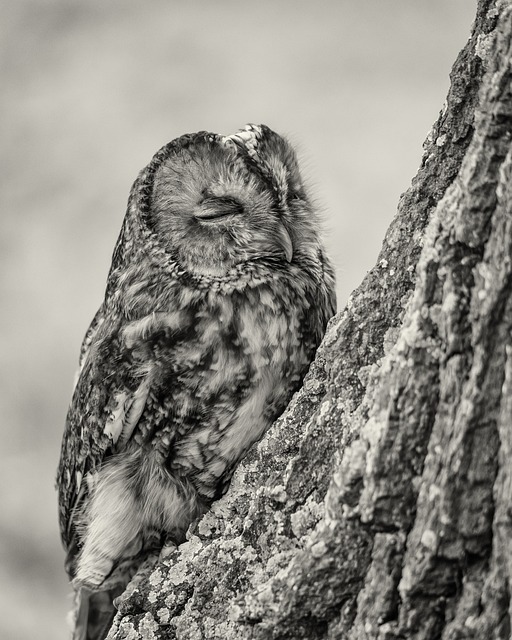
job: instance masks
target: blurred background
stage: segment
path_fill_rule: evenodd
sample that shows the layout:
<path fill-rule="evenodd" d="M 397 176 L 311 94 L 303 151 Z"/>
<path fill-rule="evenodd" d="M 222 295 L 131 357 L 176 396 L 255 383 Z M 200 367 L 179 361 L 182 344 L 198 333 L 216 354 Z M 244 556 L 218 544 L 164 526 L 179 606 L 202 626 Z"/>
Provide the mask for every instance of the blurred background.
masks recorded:
<path fill-rule="evenodd" d="M 145 3 L 128 0 L 15 0 L 0 7 L 0 113 L 2 168 L 0 175 L 0 377 L 0 413 L 3 422 L 0 461 L 0 636 L 4 640 L 63 640 L 68 634 L 64 617 L 70 604 L 58 531 L 54 476 L 80 341 L 103 295 L 104 284 L 132 180 L 160 146 L 181 134 L 201 130 L 230 134 L 247 122 L 264 123 L 289 137 L 299 148 L 305 173 L 324 212 L 327 245 L 337 265 L 339 309 L 375 262 L 386 229 L 395 212 L 400 193 L 406 190 L 421 161 L 422 143 L 444 102 L 452 63 L 468 37 L 477 2 L 468 0 L 329 0 L 259 0 L 258 4 L 234 0 L 154 0 Z"/>

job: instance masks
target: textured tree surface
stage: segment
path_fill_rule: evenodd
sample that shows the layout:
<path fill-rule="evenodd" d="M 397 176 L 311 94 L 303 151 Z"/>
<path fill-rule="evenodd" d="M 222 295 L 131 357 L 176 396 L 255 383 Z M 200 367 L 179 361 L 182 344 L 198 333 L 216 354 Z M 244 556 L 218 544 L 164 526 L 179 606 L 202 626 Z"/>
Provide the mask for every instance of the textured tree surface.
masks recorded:
<path fill-rule="evenodd" d="M 453 67 L 448 101 L 426 142 L 422 164 L 387 233 L 378 262 L 349 300 L 347 307 L 333 319 L 301 392 L 296 394 L 285 414 L 240 464 L 230 488 L 171 557 L 139 576 L 139 581 L 122 602 L 108 639 L 175 638 L 182 640 L 294 638 L 329 639 L 504 639 L 510 637 L 512 566 L 512 172 L 512 1 L 480 0 L 471 37 Z"/>

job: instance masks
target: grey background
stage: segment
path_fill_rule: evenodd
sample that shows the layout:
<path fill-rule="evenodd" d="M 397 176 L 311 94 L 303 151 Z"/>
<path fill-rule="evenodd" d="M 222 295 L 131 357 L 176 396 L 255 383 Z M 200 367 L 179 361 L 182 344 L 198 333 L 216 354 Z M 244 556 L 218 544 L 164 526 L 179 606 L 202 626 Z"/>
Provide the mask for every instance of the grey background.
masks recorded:
<path fill-rule="evenodd" d="M 228 134 L 249 122 L 266 123 L 298 144 L 305 172 L 324 213 L 327 246 L 337 265 L 339 308 L 375 261 L 385 230 L 421 160 L 421 145 L 442 106 L 449 84 L 448 74 L 455 57 L 467 39 L 477 3 L 472 0 L 337 0 L 184 1 L 19 0 L 3 3 L 0 12 L 1 89 L 0 256 L 0 413 L 2 420 L 0 466 L 0 638 L 59 640 L 68 637 L 64 617 L 70 604 L 58 534 L 54 480 L 62 432 L 80 341 L 103 295 L 104 283 L 132 180 L 159 147 L 182 133 L 205 129 Z"/>

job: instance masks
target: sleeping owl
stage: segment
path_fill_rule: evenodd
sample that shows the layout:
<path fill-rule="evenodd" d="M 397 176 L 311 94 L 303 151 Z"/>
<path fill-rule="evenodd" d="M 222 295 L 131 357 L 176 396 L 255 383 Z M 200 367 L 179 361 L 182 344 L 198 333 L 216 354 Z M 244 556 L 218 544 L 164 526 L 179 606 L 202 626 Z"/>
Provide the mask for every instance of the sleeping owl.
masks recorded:
<path fill-rule="evenodd" d="M 160 149 L 132 186 L 125 219 L 114 252 L 104 300 L 87 332 L 81 348 L 79 372 L 66 422 L 57 481 L 61 532 L 67 555 L 66 567 L 77 593 L 87 602 L 77 614 L 75 638 L 102 638 L 108 625 L 98 612 L 109 608 L 146 555 L 170 539 L 180 544 L 188 528 L 226 489 L 237 462 L 282 412 L 306 373 L 335 308 L 334 273 L 320 240 L 318 216 L 303 184 L 294 150 L 287 141 L 264 125 L 250 125 L 230 137 L 204 132 L 181 136 Z"/>

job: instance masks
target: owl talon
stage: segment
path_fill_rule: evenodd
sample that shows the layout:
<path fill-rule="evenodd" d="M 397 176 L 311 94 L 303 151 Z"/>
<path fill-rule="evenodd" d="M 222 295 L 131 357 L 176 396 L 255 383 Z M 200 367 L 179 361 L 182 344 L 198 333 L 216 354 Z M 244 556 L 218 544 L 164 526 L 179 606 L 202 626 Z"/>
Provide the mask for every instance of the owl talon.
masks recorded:
<path fill-rule="evenodd" d="M 166 560 L 171 557 L 173 553 L 177 550 L 178 546 L 174 541 L 170 540 L 166 540 L 166 541 L 161 550 L 158 559 L 159 562 L 162 562 Z"/>
<path fill-rule="evenodd" d="M 187 540 L 189 540 L 194 536 L 200 521 L 201 521 L 201 517 L 194 519 L 190 524 L 186 532 L 185 536 Z"/>
<path fill-rule="evenodd" d="M 143 580 L 148 577 L 153 570 L 156 564 L 160 559 L 157 553 L 151 553 L 139 567 L 136 573 L 130 581 L 123 593 L 116 597 L 113 601 L 114 606 L 121 612 L 125 612 L 129 603 L 131 597 Z"/>

